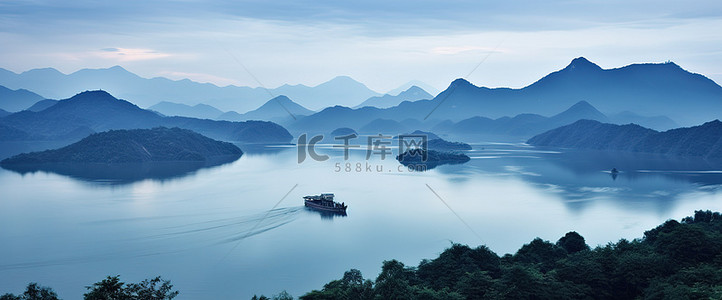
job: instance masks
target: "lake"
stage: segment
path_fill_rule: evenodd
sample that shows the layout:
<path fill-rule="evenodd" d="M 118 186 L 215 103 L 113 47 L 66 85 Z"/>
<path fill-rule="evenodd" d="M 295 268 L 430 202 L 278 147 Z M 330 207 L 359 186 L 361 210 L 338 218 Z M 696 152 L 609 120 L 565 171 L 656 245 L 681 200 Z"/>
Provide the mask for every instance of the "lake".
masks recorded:
<path fill-rule="evenodd" d="M 182 174 L 106 180 L 60 172 L 16 172 L 0 168 L 0 292 L 20 293 L 30 281 L 54 288 L 63 299 L 81 299 L 85 287 L 110 275 L 120 275 L 123 281 L 134 282 L 160 275 L 170 280 L 181 293 L 177 299 L 248 299 L 254 294 L 273 295 L 285 289 L 295 297 L 322 286 L 352 268 L 360 269 L 366 278 L 376 278 L 383 260 L 396 259 L 414 267 L 423 258 L 434 258 L 453 242 L 475 246 L 485 244 L 500 255 L 513 252 L 536 237 L 555 241 L 569 231 L 578 231 L 591 246 L 637 237 L 668 219 L 680 219 L 700 209 L 722 211 L 722 164 L 638 154 L 617 154 L 534 148 L 522 143 L 499 143 L 479 139 L 467 153 L 472 159 L 463 165 L 444 165 L 425 172 L 410 172 L 388 155 L 385 160 L 374 154 L 367 160 L 365 146 L 351 150 L 349 161 L 344 160 L 342 151 L 327 144 L 318 147 L 331 158 L 322 162 L 308 159 L 299 164 L 295 146 L 242 146 L 246 154 L 234 162 L 182 170 Z M 334 192 L 338 201 L 348 204 L 348 216 L 326 216 L 304 208 L 301 196 Z M 609 171 L 614 167 L 621 171 L 614 179 Z"/>

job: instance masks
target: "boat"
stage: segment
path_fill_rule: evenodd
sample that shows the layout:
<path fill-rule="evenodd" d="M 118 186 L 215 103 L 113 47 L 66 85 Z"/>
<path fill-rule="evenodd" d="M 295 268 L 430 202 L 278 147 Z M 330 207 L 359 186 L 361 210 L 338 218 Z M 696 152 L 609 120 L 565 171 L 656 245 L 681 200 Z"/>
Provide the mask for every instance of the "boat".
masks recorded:
<path fill-rule="evenodd" d="M 344 203 L 339 203 L 334 201 L 334 194 L 330 193 L 323 193 L 319 195 L 304 196 L 304 202 L 305 206 L 316 210 L 337 213 L 346 214 L 347 205 Z"/>

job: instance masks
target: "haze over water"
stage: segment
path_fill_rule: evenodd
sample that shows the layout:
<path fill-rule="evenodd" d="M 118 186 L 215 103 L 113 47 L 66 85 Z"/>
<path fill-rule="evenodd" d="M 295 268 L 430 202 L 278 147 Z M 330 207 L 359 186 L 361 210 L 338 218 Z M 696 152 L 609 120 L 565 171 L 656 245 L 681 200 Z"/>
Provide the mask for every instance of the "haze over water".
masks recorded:
<path fill-rule="evenodd" d="M 722 167 L 718 164 L 695 160 L 672 161 L 648 155 L 603 154 L 555 149 L 537 149 L 523 144 L 480 141 L 467 153 L 472 159 L 466 164 L 441 166 L 426 172 L 409 172 L 388 155 L 384 161 L 374 154 L 367 162 L 365 147 L 353 151 L 350 159 L 344 162 L 343 153 L 327 144 L 323 152 L 332 156 L 325 163 L 308 159 L 299 165 L 295 146 L 254 147 L 235 162 L 163 180 L 150 179 L 122 182 L 85 180 L 52 173 L 36 172 L 23 175 L 0 168 L 0 241 L 0 291 L 19 293 L 31 281 L 53 287 L 61 296 L 70 299 L 81 298 L 84 287 L 109 275 L 121 275 L 122 281 L 135 282 L 158 275 L 170 280 L 181 293 L 178 299 L 249 298 L 254 294 L 275 294 L 285 289 L 296 297 L 341 276 L 346 269 L 359 268 L 367 278 L 376 278 L 383 260 L 396 259 L 414 267 L 422 259 L 435 257 L 453 242 L 475 246 L 484 244 L 501 255 L 514 251 L 537 236 L 553 242 L 570 230 L 579 232 L 592 247 L 625 238 L 633 239 L 668 219 L 679 219 L 699 209 L 722 210 Z M 324 192 L 336 193 L 336 199 L 349 205 L 348 216 L 327 217 L 303 208 L 302 196 Z M 615 180 L 608 172 L 612 167 L 622 171 Z M 345 171 L 345 162 L 352 163 L 352 171 Z M 361 163 L 363 171 L 357 172 L 355 163 Z M 365 165 L 370 163 L 372 171 L 367 173 Z"/>

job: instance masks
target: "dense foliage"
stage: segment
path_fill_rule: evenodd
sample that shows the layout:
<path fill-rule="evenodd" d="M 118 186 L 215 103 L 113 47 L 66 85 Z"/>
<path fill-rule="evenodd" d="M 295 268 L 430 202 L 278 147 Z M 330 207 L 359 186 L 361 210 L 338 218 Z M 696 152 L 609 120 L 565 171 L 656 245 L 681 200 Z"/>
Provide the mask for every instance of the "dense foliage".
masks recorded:
<path fill-rule="evenodd" d="M 554 243 L 538 238 L 523 246 L 514 254 L 499 256 L 484 246 L 473 248 L 455 243 L 433 260 L 424 260 L 416 267 L 409 267 L 396 260 L 385 261 L 375 281 L 363 278 L 358 270 L 350 270 L 340 279 L 329 282 L 320 290 L 315 290 L 299 297 L 304 300 L 319 299 L 720 299 L 722 295 L 722 215 L 708 211 L 696 211 L 694 217 L 687 217 L 680 222 L 671 220 L 645 233 L 643 238 L 630 241 L 622 239 L 618 242 L 590 249 L 580 234 L 571 231 Z"/>
<path fill-rule="evenodd" d="M 88 291 L 83 298 L 85 300 L 170 300 L 176 297 L 180 293 L 177 291 L 173 291 L 173 286 L 170 281 L 164 280 L 159 277 L 144 280 L 139 283 L 127 283 L 121 282 L 119 276 L 108 276 L 107 278 L 86 287 Z M 23 294 L 15 295 L 8 293 L 0 296 L 0 300 L 59 300 L 58 296 L 51 288 L 40 286 L 36 283 L 30 283 Z"/>
<path fill-rule="evenodd" d="M 2 161 L 3 164 L 30 164 L 63 162 L 82 163 L 116 163 L 162 161 L 203 161 L 211 157 L 225 155 L 238 157 L 243 153 L 238 147 L 230 143 L 217 141 L 186 129 L 158 127 L 152 129 L 112 130 L 91 135 L 78 142 L 62 148 L 37 152 L 20 154 Z"/>

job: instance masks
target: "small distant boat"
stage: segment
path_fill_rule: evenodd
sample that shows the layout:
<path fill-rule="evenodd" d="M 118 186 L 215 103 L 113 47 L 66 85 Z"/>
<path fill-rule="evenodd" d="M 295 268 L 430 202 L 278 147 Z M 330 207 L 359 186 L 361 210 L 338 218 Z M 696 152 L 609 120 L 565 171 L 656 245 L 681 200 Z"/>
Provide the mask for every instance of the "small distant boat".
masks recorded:
<path fill-rule="evenodd" d="M 304 200 L 305 206 L 317 210 L 338 213 L 346 214 L 347 205 L 343 203 L 334 202 L 334 194 L 330 193 L 325 193 L 320 195 L 304 196 Z"/>

